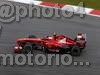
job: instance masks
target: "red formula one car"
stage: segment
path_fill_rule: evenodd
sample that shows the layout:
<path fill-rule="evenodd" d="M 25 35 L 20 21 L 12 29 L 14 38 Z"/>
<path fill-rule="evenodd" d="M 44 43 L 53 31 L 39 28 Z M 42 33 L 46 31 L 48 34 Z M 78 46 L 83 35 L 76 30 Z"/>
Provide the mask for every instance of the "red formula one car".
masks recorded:
<path fill-rule="evenodd" d="M 75 56 L 79 56 L 80 55 L 82 50 L 86 47 L 86 34 L 78 33 L 80 34 L 77 34 L 76 38 L 74 40 L 66 36 L 59 34 L 55 34 L 51 36 L 46 36 L 42 38 L 38 38 L 35 36 L 31 35 L 27 38 L 23 38 L 17 39 L 16 43 L 17 41 L 17 46 L 14 47 L 14 52 L 17 53 L 26 53 L 33 52 L 33 50 L 35 50 L 39 49 L 44 51 L 45 52 L 65 52 L 65 53 L 69 52 L 73 55 Z"/>

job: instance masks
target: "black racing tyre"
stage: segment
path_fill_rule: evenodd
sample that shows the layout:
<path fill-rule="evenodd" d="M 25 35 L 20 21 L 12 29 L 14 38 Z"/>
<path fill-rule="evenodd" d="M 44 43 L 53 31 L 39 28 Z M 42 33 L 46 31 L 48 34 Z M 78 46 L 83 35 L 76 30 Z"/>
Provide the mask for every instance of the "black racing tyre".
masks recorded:
<path fill-rule="evenodd" d="M 77 39 L 77 38 L 75 38 L 74 40 L 76 43 Z"/>
<path fill-rule="evenodd" d="M 32 44 L 28 42 L 29 43 L 26 43 L 22 52 L 22 53 L 27 54 L 28 54 L 28 53 L 33 51 L 32 48 Z"/>
<path fill-rule="evenodd" d="M 21 54 L 23 52 L 18 52 L 14 51 L 15 54 Z"/>
<path fill-rule="evenodd" d="M 46 53 L 48 53 L 49 52 L 47 48 L 43 46 L 42 47 L 42 51 Z"/>
<path fill-rule="evenodd" d="M 38 38 L 34 35 L 29 35 L 28 38 Z"/>
<path fill-rule="evenodd" d="M 78 46 L 74 46 L 71 50 L 71 55 L 74 56 L 80 56 L 81 52 L 81 50 Z"/>

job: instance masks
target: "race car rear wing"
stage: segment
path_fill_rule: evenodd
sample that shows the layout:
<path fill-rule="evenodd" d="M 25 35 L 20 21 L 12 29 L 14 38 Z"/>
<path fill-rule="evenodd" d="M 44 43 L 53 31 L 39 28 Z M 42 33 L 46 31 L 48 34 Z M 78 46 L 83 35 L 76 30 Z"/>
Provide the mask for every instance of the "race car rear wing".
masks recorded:
<path fill-rule="evenodd" d="M 87 41 L 87 38 L 86 40 L 87 36 L 87 35 L 82 33 L 78 33 L 76 39 L 78 40 L 82 40 Z"/>

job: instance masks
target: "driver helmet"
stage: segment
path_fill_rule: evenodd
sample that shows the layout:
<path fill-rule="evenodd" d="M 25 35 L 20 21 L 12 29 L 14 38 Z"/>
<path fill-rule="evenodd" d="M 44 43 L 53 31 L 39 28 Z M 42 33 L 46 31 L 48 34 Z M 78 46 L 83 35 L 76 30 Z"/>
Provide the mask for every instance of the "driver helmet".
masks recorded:
<path fill-rule="evenodd" d="M 55 33 L 54 31 L 53 35 L 57 35 L 56 31 Z"/>

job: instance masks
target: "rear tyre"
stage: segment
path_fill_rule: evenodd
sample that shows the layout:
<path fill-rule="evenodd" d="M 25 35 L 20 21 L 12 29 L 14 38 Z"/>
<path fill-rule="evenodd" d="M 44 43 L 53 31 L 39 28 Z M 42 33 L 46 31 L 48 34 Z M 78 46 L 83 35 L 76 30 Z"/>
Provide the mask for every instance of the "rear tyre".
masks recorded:
<path fill-rule="evenodd" d="M 74 40 L 76 43 L 77 39 L 77 38 L 75 38 Z"/>
<path fill-rule="evenodd" d="M 80 48 L 78 46 L 74 46 L 71 51 L 71 55 L 74 56 L 80 56 L 81 52 Z"/>
<path fill-rule="evenodd" d="M 48 53 L 49 52 L 47 48 L 43 46 L 42 49 L 43 52 Z"/>

